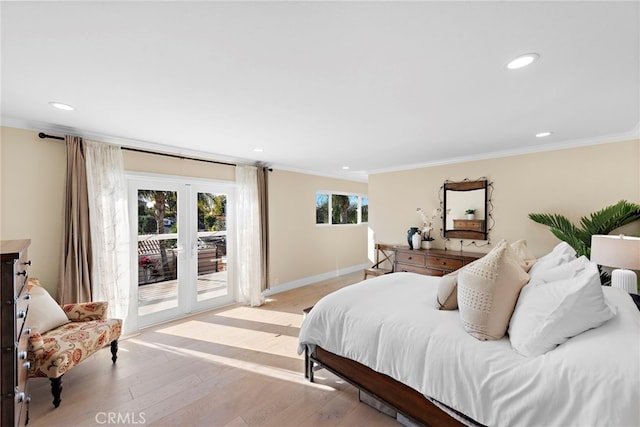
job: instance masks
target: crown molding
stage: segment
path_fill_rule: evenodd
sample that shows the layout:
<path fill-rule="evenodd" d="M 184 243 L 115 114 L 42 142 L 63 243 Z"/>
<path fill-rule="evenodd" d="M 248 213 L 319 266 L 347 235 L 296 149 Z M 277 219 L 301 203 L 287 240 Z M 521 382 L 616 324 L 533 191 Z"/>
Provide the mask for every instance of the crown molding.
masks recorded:
<path fill-rule="evenodd" d="M 602 136 L 564 141 L 534 146 L 520 149 L 506 150 L 502 150 L 467 156 L 463 156 L 435 161 L 431 162 L 417 163 L 395 168 L 386 168 L 368 171 L 368 175 L 396 172 L 424 168 L 477 161 L 516 156 L 544 152 L 555 151 L 574 148 L 640 139 L 640 120 L 630 131 Z"/>

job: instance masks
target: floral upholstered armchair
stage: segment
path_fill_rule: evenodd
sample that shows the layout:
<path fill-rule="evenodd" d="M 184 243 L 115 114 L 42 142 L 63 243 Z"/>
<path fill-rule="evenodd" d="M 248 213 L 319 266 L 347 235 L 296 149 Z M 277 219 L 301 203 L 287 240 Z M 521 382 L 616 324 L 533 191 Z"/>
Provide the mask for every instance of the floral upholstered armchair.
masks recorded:
<path fill-rule="evenodd" d="M 54 406 L 58 407 L 61 401 L 62 379 L 64 374 L 110 342 L 113 364 L 117 360 L 118 341 L 122 328 L 122 320 L 106 318 L 107 302 L 94 302 L 58 305 L 37 280 L 30 279 L 27 290 L 31 296 L 27 318 L 25 325 L 31 329 L 27 354 L 27 358 L 30 364 L 29 371 L 29 378 L 41 377 L 50 379 Z"/>

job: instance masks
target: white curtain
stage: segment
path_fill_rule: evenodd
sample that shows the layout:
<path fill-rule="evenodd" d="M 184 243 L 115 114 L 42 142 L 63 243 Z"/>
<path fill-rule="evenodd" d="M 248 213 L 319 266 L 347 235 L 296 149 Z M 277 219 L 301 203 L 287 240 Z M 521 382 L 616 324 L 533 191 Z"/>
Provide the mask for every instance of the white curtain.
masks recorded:
<path fill-rule="evenodd" d="M 86 159 L 87 179 L 93 258 L 93 301 L 108 301 L 108 316 L 126 320 L 129 307 L 130 283 L 129 250 L 129 226 L 127 204 L 127 184 L 124 172 L 121 148 L 109 144 L 86 141 Z"/>
<path fill-rule="evenodd" d="M 261 251 L 260 216 L 257 175 L 257 168 L 252 166 L 237 165 L 236 170 L 237 200 L 236 207 L 236 221 L 235 229 L 236 233 L 235 246 L 235 264 L 234 275 L 236 283 L 236 294 L 239 302 L 253 306 L 261 305 L 264 301 L 261 289 L 261 266 L 262 262 Z"/>

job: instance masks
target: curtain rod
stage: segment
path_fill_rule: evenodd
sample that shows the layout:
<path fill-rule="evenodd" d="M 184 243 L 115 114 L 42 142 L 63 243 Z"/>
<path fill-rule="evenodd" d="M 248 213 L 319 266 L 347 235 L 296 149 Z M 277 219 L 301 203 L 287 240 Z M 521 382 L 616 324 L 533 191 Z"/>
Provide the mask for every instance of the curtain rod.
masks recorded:
<path fill-rule="evenodd" d="M 121 147 L 122 150 L 137 152 L 156 155 L 176 158 L 186 160 L 190 160 L 203 162 L 223 165 L 232 166 L 237 166 L 237 164 L 219 161 L 189 157 L 178 155 L 173 154 L 156 152 L 142 149 L 131 148 L 125 147 Z M 41 131 L 38 135 L 41 139 L 49 138 L 50 139 L 60 140 L 64 141 L 66 139 L 64 137 L 49 135 Z"/>

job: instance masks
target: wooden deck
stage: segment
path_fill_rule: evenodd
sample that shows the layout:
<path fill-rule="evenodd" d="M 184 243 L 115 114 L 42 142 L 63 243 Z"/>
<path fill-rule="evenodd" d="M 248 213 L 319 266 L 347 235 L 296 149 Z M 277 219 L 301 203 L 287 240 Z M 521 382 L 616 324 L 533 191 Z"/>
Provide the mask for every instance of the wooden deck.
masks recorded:
<path fill-rule="evenodd" d="M 167 280 L 138 286 L 138 315 L 144 315 L 177 306 L 178 288 L 178 280 Z M 197 279 L 197 297 L 199 301 L 223 296 L 227 294 L 227 271 L 199 275 Z"/>

